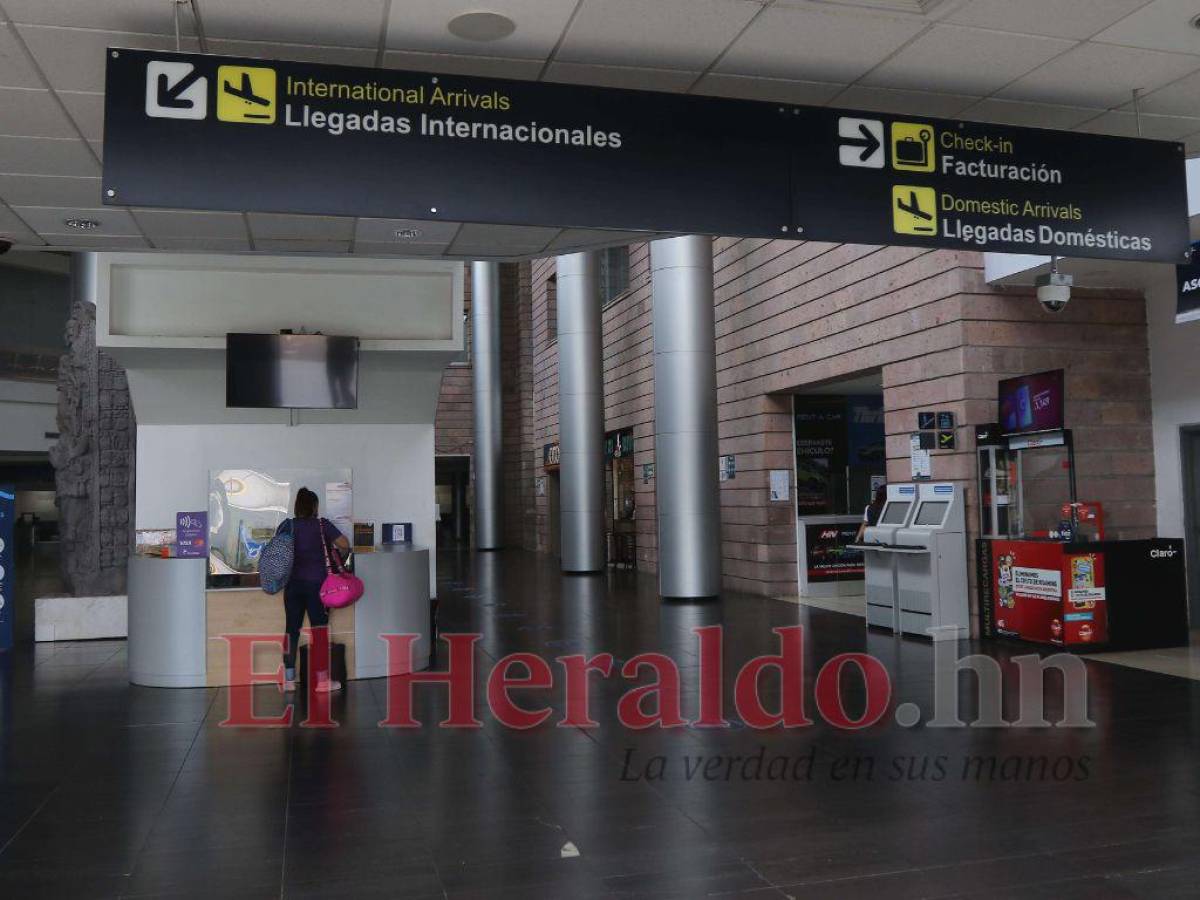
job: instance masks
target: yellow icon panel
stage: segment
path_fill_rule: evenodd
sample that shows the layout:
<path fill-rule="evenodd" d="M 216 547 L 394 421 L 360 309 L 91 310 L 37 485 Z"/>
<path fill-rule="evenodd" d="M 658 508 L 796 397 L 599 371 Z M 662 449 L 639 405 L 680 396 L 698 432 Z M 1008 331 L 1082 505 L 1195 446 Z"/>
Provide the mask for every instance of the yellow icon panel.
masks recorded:
<path fill-rule="evenodd" d="M 254 124 L 273 124 L 276 119 L 276 73 L 272 68 L 223 65 L 217 69 L 217 117 L 220 121 Z"/>
<path fill-rule="evenodd" d="M 926 123 L 893 122 L 891 126 L 891 139 L 892 163 L 895 170 L 918 172 L 931 172 L 935 169 L 936 153 L 934 143 L 934 129 Z"/>
<path fill-rule="evenodd" d="M 892 189 L 893 230 L 899 234 L 926 236 L 936 236 L 938 228 L 937 213 L 937 191 L 931 187 L 904 185 L 894 185 Z"/>

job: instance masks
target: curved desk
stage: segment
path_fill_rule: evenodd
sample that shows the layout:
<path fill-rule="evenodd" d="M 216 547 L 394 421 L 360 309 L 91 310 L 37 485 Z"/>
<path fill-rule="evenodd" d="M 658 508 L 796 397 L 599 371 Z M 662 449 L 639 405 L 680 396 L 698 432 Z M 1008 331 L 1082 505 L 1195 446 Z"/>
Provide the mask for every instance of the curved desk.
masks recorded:
<path fill-rule="evenodd" d="M 129 676 L 132 684 L 157 687 L 227 686 L 230 682 L 228 661 L 229 643 L 221 636 L 235 634 L 281 635 L 285 629 L 281 595 L 267 595 L 257 588 L 205 590 L 206 559 L 160 559 L 131 556 L 129 563 Z M 388 545 L 355 556 L 355 569 L 366 585 L 365 596 L 350 608 L 330 611 L 331 640 L 346 645 L 347 672 L 350 679 L 387 676 L 387 647 L 380 634 L 413 633 L 421 635 L 413 646 L 413 671 L 428 668 L 431 633 L 428 548 L 409 545 Z M 267 642 L 254 646 L 254 672 L 274 672 L 280 664 L 278 645 Z"/>

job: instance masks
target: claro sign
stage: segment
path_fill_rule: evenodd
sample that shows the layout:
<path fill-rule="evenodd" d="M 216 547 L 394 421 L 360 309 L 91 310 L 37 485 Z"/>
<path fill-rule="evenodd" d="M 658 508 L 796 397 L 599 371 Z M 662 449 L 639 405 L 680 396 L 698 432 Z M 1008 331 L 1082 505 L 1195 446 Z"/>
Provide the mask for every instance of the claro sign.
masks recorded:
<path fill-rule="evenodd" d="M 427 73 L 110 48 L 107 52 L 103 197 L 111 205 L 260 211 L 804 239 L 1179 262 L 1188 246 L 1183 145 L 1176 143 L 968 122 L 707 97 Z"/>

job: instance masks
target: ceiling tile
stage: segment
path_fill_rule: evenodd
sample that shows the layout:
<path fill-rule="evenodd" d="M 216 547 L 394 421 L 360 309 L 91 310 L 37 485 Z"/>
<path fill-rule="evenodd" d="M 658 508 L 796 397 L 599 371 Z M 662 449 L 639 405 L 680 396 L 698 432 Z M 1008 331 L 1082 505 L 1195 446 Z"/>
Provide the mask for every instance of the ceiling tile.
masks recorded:
<path fill-rule="evenodd" d="M 239 212 L 210 212 L 179 210 L 136 209 L 131 212 L 144 231 L 157 245 L 159 238 L 214 238 L 247 241 L 248 237 L 245 220 Z"/>
<path fill-rule="evenodd" d="M 507 37 L 494 41 L 480 42 L 461 39 L 448 32 L 448 23 L 462 13 L 480 11 L 481 5 L 475 0 L 404 0 L 392 3 L 386 42 L 387 49 L 545 60 L 557 43 L 577 4 L 577 0 L 490 0 L 482 6 L 488 11 L 509 17 L 516 25 L 515 31 Z"/>
<path fill-rule="evenodd" d="M 39 137 L 65 138 L 78 136 L 71 121 L 48 90 L 13 88 L 0 88 L 0 134 Z"/>
<path fill-rule="evenodd" d="M 960 9 L 949 13 L 944 21 L 1021 33 L 1083 40 L 1089 38 L 1145 4 L 1147 0 L 1001 0 L 971 0 Z"/>
<path fill-rule="evenodd" d="M 701 95 L 805 105 L 825 105 L 844 89 L 845 85 L 709 73 L 697 84 L 692 93 Z"/>
<path fill-rule="evenodd" d="M 99 223 L 99 227 L 94 230 L 79 233 L 93 235 L 141 235 L 140 230 L 128 211 L 120 207 L 98 208 L 65 208 L 34 206 L 12 206 L 13 210 L 32 228 L 41 234 L 70 234 L 71 230 L 64 224 L 67 219 L 90 219 Z"/>
<path fill-rule="evenodd" d="M 268 239 L 254 241 L 257 250 L 275 253 L 307 253 L 330 254 L 343 254 L 349 252 L 350 246 L 350 241 L 328 240 L 305 240 Z"/>
<path fill-rule="evenodd" d="M 203 0 L 200 6 L 206 37 L 291 43 L 310 43 L 318 35 L 322 44 L 350 47 L 377 47 L 383 20 L 384 0 L 258 0 L 252 3 L 241 0 Z M 406 0 L 396 6 L 409 6 Z"/>
<path fill-rule="evenodd" d="M 425 258 L 432 257 L 441 257 L 446 249 L 445 244 L 433 244 L 407 243 L 402 245 L 394 243 L 365 241 L 360 243 L 356 241 L 353 250 L 354 256 L 415 257 Z"/>
<path fill-rule="evenodd" d="M 961 119 L 1027 127 L 1068 130 L 1096 116 L 1097 110 L 1093 109 L 1030 103 L 987 98 L 961 112 Z"/>
<path fill-rule="evenodd" d="M 1140 109 L 1144 112 L 1168 115 L 1200 115 L 1200 72 L 1196 72 L 1139 98 Z M 1125 109 L 1131 109 L 1132 101 L 1121 106 Z"/>
<path fill-rule="evenodd" d="M 209 52 L 220 55 L 247 57 L 268 60 L 283 60 L 363 67 L 374 67 L 377 50 L 372 48 L 336 47 L 305 44 L 241 41 L 215 39 L 208 41 Z"/>
<path fill-rule="evenodd" d="M 23 244 L 42 244 L 41 238 L 16 214 L 0 203 L 0 235 Z"/>
<path fill-rule="evenodd" d="M 517 226 L 467 223 L 463 225 L 451 247 L 452 252 L 460 254 L 477 254 L 487 256 L 538 253 L 557 237 L 562 229 L 530 226 Z"/>
<path fill-rule="evenodd" d="M 85 2 L 78 0 L 3 0 L 3 5 L 12 21 L 18 23 L 66 26 L 114 31 L 174 33 L 174 11 L 171 5 L 160 0 L 108 0 Z M 186 34 L 192 34 L 191 15 L 181 9 L 181 31 Z"/>
<path fill-rule="evenodd" d="M 104 104 L 104 93 L 58 91 L 57 95 L 70 114 L 75 124 L 87 140 L 102 140 L 103 134 Z"/>
<path fill-rule="evenodd" d="M 79 140 L 0 136 L 0 173 L 54 175 L 98 176 L 101 171 L 86 142 Z"/>
<path fill-rule="evenodd" d="M 673 68 L 700 70 L 710 65 L 763 7 L 740 0 L 657 0 L 649 5 L 642 0 L 584 0 L 555 55 L 555 59 L 567 62 L 666 69 Z"/>
<path fill-rule="evenodd" d="M 819 9 L 768 8 L 764 11 L 735 43 L 716 67 L 718 72 L 834 83 L 847 83 L 856 80 L 922 31 L 927 25 L 918 20 L 862 11 Z"/>
<path fill-rule="evenodd" d="M 41 235 L 47 244 L 66 249 L 76 248 L 81 249 L 114 250 L 151 249 L 149 243 L 139 235 L 110 235 L 93 233 L 87 234 L 59 234 L 48 233 Z"/>
<path fill-rule="evenodd" d="M 95 155 L 95 158 L 102 161 L 103 159 L 103 142 L 99 140 L 93 140 L 89 139 L 87 142 Z"/>
<path fill-rule="evenodd" d="M 252 234 L 257 245 L 266 240 L 343 241 L 348 242 L 352 239 L 355 219 L 348 217 L 317 216 L 257 213 L 249 213 L 248 217 Z"/>
<path fill-rule="evenodd" d="M 42 26 L 19 25 L 18 30 L 54 89 L 93 92 L 103 92 L 106 60 L 105 50 L 109 47 L 160 50 L 175 50 L 174 36 Z M 186 38 L 180 43 L 184 52 L 199 52 L 194 38 Z"/>
<path fill-rule="evenodd" d="M 859 84 L 847 88 L 830 103 L 835 106 L 869 111 L 933 117 L 955 118 L 978 98 L 965 95 L 871 87 Z"/>
<path fill-rule="evenodd" d="M 1200 132 L 1189 136 L 1185 140 L 1185 148 L 1188 155 L 1193 156 L 1200 153 Z M 1198 235 L 1193 235 L 1194 239 Z"/>
<path fill-rule="evenodd" d="M 1150 139 L 1173 141 L 1179 140 L 1200 130 L 1200 118 L 1192 117 L 1179 117 L 1144 114 L 1141 117 L 1141 136 Z M 1133 137 L 1138 137 L 1138 117 L 1132 113 L 1112 111 L 1095 118 L 1079 126 L 1075 130 L 1083 132 L 1109 134 Z"/>
<path fill-rule="evenodd" d="M 863 78 L 864 84 L 897 88 L 932 90 L 980 95 L 989 94 L 1072 47 L 1072 42 L 1058 39 L 1034 37 L 952 25 L 936 25 Z"/>
<path fill-rule="evenodd" d="M 21 175 L 0 175 L 0 198 L 11 205 L 90 208 L 102 206 L 101 195 L 101 179 L 97 177 L 45 176 Z"/>
<path fill-rule="evenodd" d="M 537 80 L 544 65 L 543 60 L 451 55 L 389 51 L 384 56 L 384 68 L 483 77 L 507 78 L 521 80 Z"/>
<path fill-rule="evenodd" d="M 171 251 L 192 252 L 245 252 L 251 249 L 248 240 L 233 238 L 199 237 L 165 237 L 151 236 L 152 243 L 158 249 Z"/>
<path fill-rule="evenodd" d="M 657 236 L 646 232 L 627 232 L 596 229 L 566 229 L 546 247 L 546 251 L 565 252 L 580 248 L 591 249 L 620 246 L 647 241 Z"/>
<path fill-rule="evenodd" d="M 699 76 L 699 72 L 691 72 L 675 69 L 651 69 L 556 62 L 550 64 L 544 77 L 544 81 L 606 87 L 667 92 L 685 92 Z"/>
<path fill-rule="evenodd" d="M 1190 22 L 1200 13 L 1200 8 L 1194 0 L 1154 0 L 1094 37 L 1096 41 L 1160 50 L 1200 54 L 1200 32 L 1190 26 Z"/>
<path fill-rule="evenodd" d="M 369 218 L 361 218 L 357 220 L 354 235 L 356 246 L 359 242 L 389 244 L 402 248 L 411 243 L 434 244 L 445 244 L 452 240 L 460 227 L 459 223 L 451 222 L 399 219 Z M 402 229 L 417 229 L 420 233 L 419 237 L 411 242 L 398 240 L 395 235 L 396 231 Z"/>
<path fill-rule="evenodd" d="M 12 26 L 0 23 L 0 86 L 40 88 L 45 86 L 18 41 Z"/>
<path fill-rule="evenodd" d="M 1200 59 L 1191 56 L 1107 45 L 1086 43 L 1054 59 L 1000 91 L 998 95 L 1004 98 L 1056 104 L 1107 108 L 1126 103 L 1135 87 L 1148 92 L 1200 69 Z"/>

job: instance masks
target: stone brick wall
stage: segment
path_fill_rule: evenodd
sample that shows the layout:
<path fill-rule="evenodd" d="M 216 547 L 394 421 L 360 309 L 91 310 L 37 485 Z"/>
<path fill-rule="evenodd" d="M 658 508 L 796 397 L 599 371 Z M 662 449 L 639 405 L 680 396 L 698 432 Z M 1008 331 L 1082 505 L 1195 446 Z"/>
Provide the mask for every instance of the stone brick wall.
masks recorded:
<path fill-rule="evenodd" d="M 958 422 L 957 450 L 934 453 L 934 477 L 968 485 L 968 527 L 976 531 L 974 425 L 996 420 L 997 380 L 1007 376 L 1060 367 L 1067 369 L 1067 423 L 1076 434 L 1078 487 L 1081 498 L 1104 502 L 1111 536 L 1138 537 L 1152 533 L 1155 519 L 1145 300 L 1134 293 L 1082 291 L 1061 315 L 1044 314 L 1030 291 L 1002 291 L 984 283 L 981 254 L 891 247 L 720 238 L 714 240 L 714 277 L 720 453 L 737 455 L 737 477 L 721 484 L 723 580 L 727 588 L 778 597 L 797 591 L 794 504 L 768 502 L 769 470 L 793 468 L 792 393 L 800 388 L 878 372 L 883 385 L 889 478 L 908 480 L 908 437 L 919 409 L 953 410 Z M 652 572 L 656 567 L 654 480 L 643 484 L 642 464 L 654 462 L 652 330 L 648 245 L 631 247 L 630 290 L 603 309 L 606 431 L 633 427 L 637 478 L 639 567 Z M 558 345 L 550 331 L 549 293 L 556 262 L 550 257 L 528 265 L 529 315 L 529 350 L 514 357 L 513 377 L 528 378 L 533 440 L 524 445 L 536 476 L 542 475 L 541 446 L 558 440 Z M 548 548 L 548 497 L 535 498 L 534 547 Z M 1062 464 L 1049 464 L 1041 474 L 1046 493 L 1065 491 Z"/>
<path fill-rule="evenodd" d="M 112 358 L 96 349 L 95 308 L 86 302 L 73 304 L 66 334 L 67 349 L 60 362 L 58 427 L 61 436 L 50 452 L 56 478 L 56 500 L 59 511 L 62 574 L 68 590 L 78 597 L 125 592 L 126 564 L 132 544 L 132 518 L 136 427 L 125 372 Z"/>

